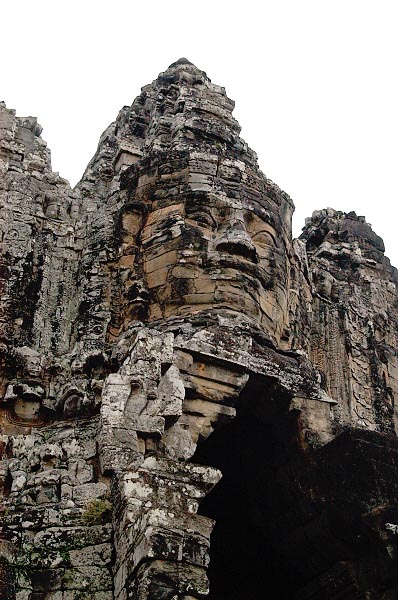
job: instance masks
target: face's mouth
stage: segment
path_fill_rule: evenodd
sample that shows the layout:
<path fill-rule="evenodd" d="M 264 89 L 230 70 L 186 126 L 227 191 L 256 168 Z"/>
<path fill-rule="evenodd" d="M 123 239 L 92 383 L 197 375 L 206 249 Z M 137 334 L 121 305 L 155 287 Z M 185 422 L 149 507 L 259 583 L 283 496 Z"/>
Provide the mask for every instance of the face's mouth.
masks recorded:
<path fill-rule="evenodd" d="M 217 251 L 209 252 L 207 259 L 203 263 L 204 268 L 211 273 L 213 270 L 216 271 L 217 278 L 220 278 L 220 270 L 227 269 L 231 269 L 238 272 L 247 277 L 250 281 L 250 283 L 256 287 L 256 283 L 261 285 L 264 290 L 271 289 L 273 286 L 274 279 L 271 273 L 267 271 L 257 263 L 241 255 L 225 253 L 220 252 L 218 247 Z"/>

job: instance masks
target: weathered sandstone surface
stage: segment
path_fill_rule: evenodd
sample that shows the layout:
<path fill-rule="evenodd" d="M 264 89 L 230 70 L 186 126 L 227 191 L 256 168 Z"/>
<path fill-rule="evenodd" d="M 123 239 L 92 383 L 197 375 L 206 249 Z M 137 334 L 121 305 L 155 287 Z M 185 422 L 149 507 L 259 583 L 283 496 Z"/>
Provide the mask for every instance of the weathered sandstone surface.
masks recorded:
<path fill-rule="evenodd" d="M 240 127 L 232 115 L 234 104 L 223 90 L 187 60 L 181 58 L 144 89 L 130 107 L 124 107 L 101 137 L 97 151 L 75 189 L 51 169 L 50 156 L 36 119 L 19 117 L 0 102 L 0 496 L 0 598 L 12 600 L 246 600 L 264 598 L 308 600 L 398 599 L 398 272 L 384 255 L 384 244 L 363 217 L 330 209 L 317 211 L 308 219 L 299 240 L 291 240 L 292 199 L 259 170 L 256 155 L 239 136 Z"/>

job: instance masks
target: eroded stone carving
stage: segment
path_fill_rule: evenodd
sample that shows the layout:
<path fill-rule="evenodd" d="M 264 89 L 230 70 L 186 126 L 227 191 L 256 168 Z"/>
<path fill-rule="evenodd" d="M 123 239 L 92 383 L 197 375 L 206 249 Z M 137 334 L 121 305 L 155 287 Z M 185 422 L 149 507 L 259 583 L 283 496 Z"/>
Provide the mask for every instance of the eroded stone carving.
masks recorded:
<path fill-rule="evenodd" d="M 124 107 L 101 137 L 98 149 L 75 190 L 51 170 L 49 154 L 35 118 L 22 119 L 0 104 L 0 199 L 4 216 L 1 226 L 0 373 L 0 491 L 3 500 L 0 575 L 0 593 L 13 600 L 107 600 L 260 598 L 264 593 L 281 598 L 391 598 L 398 583 L 395 504 L 397 440 L 397 273 L 384 256 L 382 243 L 362 217 L 326 209 L 313 214 L 299 240 L 291 240 L 292 200 L 259 170 L 255 153 L 242 141 L 227 93 L 187 60 L 181 58 L 142 91 L 131 107 Z"/>
<path fill-rule="evenodd" d="M 338 409 L 341 422 L 361 428 L 383 431 L 395 431 L 394 399 L 397 395 L 396 317 L 397 295 L 397 272 L 384 256 L 384 246 L 381 238 L 375 235 L 365 220 L 354 213 L 346 214 L 329 209 L 315 214 L 307 223 L 302 236 L 306 241 L 316 292 L 313 304 L 315 315 L 310 345 L 310 356 L 325 379 L 325 384 L 330 395 L 339 399 Z"/>

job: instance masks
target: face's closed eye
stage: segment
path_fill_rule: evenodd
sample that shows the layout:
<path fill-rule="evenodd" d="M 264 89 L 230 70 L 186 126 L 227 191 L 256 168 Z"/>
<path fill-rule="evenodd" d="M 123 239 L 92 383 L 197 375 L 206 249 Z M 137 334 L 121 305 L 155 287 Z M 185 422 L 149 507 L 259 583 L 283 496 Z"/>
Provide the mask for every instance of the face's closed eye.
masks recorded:
<path fill-rule="evenodd" d="M 198 210 L 187 213 L 186 222 L 190 225 L 199 227 L 203 229 L 212 230 L 216 229 L 217 224 L 214 218 L 210 212 L 203 209 Z"/>
<path fill-rule="evenodd" d="M 184 224 L 184 208 L 182 204 L 172 205 L 152 211 L 148 217 L 145 225 L 141 233 L 141 241 L 144 247 L 161 245 L 177 237 L 181 234 L 181 230 Z"/>

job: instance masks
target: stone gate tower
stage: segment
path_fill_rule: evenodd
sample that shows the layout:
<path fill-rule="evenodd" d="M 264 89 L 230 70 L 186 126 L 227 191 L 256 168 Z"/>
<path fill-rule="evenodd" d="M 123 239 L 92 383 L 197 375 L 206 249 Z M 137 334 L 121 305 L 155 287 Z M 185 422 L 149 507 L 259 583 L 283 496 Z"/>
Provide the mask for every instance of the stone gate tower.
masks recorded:
<path fill-rule="evenodd" d="M 75 190 L 51 168 L 50 155 L 35 118 L 21 118 L 0 103 L 0 200 L 1 204 L 0 311 L 0 374 L 1 482 L 0 597 L 11 600 L 246 600 L 264 598 L 308 600 L 397 598 L 398 591 L 397 418 L 398 378 L 398 274 L 384 255 L 383 243 L 363 217 L 330 209 L 314 212 L 297 241 L 291 238 L 292 199 L 259 170 L 256 155 L 239 136 L 240 127 L 232 115 L 234 104 L 204 73 L 183 57 L 158 76 L 101 136 L 98 149 Z"/>

